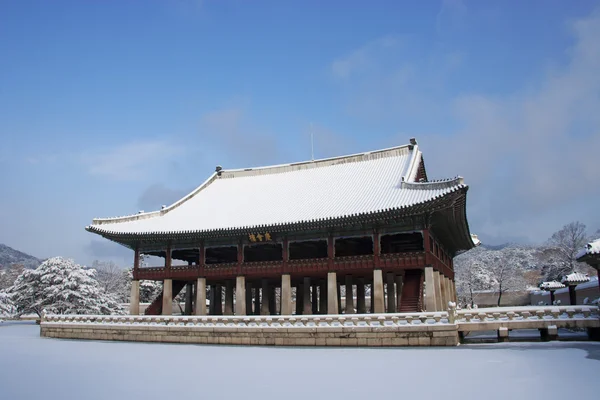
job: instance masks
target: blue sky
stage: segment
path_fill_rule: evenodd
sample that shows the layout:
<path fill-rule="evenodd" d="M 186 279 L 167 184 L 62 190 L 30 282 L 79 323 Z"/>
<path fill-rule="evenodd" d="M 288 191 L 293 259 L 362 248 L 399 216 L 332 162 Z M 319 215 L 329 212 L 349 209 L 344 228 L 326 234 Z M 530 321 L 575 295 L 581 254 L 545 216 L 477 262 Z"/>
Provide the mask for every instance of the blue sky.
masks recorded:
<path fill-rule="evenodd" d="M 581 220 L 592 232 L 599 228 L 600 134 L 600 1 L 378 1 L 372 2 L 206 1 L 3 1 L 0 10 L 0 242 L 39 257 L 63 255 L 85 264 L 95 259 L 112 259 L 124 265 L 132 263 L 130 252 L 83 230 L 92 219 L 152 210 L 173 201 L 203 182 L 217 164 L 230 168 L 305 160 L 310 157 L 310 125 L 315 135 L 315 157 L 327 157 L 403 144 L 415 136 L 423 150 L 430 178 L 464 176 L 469 186 L 468 210 L 471 229 L 491 244 L 508 241 L 541 242 L 569 221 Z"/>

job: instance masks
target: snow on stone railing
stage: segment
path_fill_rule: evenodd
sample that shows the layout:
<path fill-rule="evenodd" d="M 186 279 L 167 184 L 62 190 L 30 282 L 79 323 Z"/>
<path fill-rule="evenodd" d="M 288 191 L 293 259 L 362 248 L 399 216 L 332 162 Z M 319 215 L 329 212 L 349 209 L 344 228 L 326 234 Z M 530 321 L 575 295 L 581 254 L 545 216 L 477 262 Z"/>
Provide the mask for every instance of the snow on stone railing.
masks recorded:
<path fill-rule="evenodd" d="M 179 316 L 89 315 L 46 315 L 41 325 L 60 324 L 125 325 L 137 325 L 148 326 L 157 325 L 203 327 L 217 328 L 222 327 L 251 328 L 275 328 L 282 327 L 286 328 L 305 327 L 313 328 L 330 327 L 387 327 L 449 324 L 447 312 L 424 312 L 422 313 L 369 314 L 361 314 L 289 316 Z"/>
<path fill-rule="evenodd" d="M 456 311 L 456 322 L 463 323 L 478 322 L 476 323 L 487 322 L 527 321 L 557 320 L 592 319 L 598 320 L 599 316 L 599 312 L 598 307 L 588 305 L 584 306 L 579 305 L 577 306 L 537 306 L 515 307 L 481 308 L 483 309 L 460 310 Z"/>

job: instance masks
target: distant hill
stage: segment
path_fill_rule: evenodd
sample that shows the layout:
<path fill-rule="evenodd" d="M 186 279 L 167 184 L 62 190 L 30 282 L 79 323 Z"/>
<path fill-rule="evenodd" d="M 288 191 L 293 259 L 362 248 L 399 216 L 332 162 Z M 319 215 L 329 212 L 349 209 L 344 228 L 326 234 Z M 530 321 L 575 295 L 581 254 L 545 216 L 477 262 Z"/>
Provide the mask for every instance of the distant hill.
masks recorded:
<path fill-rule="evenodd" d="M 3 244 L 0 244 L 0 268 L 7 267 L 13 264 L 22 264 L 26 268 L 37 268 L 42 262 L 42 260 L 28 254 L 19 251 L 7 246 Z"/>

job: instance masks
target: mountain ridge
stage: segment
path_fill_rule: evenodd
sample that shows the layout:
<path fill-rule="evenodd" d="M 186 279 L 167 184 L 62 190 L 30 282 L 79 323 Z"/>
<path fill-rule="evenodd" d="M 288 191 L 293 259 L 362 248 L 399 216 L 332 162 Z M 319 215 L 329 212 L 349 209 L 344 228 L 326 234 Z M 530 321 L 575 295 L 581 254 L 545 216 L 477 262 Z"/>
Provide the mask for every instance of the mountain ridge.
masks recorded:
<path fill-rule="evenodd" d="M 38 258 L 28 254 L 12 248 L 6 245 L 0 243 L 0 268 L 6 268 L 13 264 L 22 264 L 26 268 L 34 269 L 38 267 L 42 262 L 42 260 Z"/>

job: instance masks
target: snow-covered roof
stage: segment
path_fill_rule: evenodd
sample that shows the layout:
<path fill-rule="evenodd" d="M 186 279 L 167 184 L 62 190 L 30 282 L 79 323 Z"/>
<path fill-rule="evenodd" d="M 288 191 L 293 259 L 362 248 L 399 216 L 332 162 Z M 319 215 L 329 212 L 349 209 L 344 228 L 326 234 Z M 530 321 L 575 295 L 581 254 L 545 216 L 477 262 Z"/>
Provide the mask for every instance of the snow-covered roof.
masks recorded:
<path fill-rule="evenodd" d="M 574 285 L 582 283 L 587 282 L 591 279 L 585 274 L 574 272 L 565 276 L 561 279 L 561 283 L 569 285 Z"/>
<path fill-rule="evenodd" d="M 473 243 L 475 246 L 479 246 L 481 243 L 482 242 L 478 239 L 478 235 L 474 234 L 471 234 L 471 239 Z"/>
<path fill-rule="evenodd" d="M 92 225 L 85 228 L 93 232 L 112 235 L 131 234 L 198 233 L 237 229 L 248 229 L 337 219 L 408 208 L 430 202 L 467 187 L 461 177 L 435 182 L 416 182 L 422 156 L 415 141 L 410 145 L 346 156 L 306 162 L 265 167 L 229 170 L 217 168 L 207 181 L 182 199 L 162 210 L 115 218 L 94 219 Z"/>
<path fill-rule="evenodd" d="M 579 259 L 584 257 L 588 255 L 600 255 L 600 238 L 589 243 L 582 249 L 577 253 L 576 258 Z"/>
<path fill-rule="evenodd" d="M 544 290 L 553 290 L 560 289 L 565 287 L 565 285 L 559 282 L 555 281 L 551 281 L 549 282 L 543 282 L 540 284 L 540 288 Z"/>

